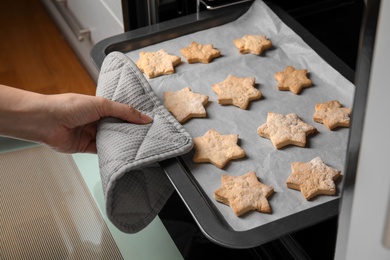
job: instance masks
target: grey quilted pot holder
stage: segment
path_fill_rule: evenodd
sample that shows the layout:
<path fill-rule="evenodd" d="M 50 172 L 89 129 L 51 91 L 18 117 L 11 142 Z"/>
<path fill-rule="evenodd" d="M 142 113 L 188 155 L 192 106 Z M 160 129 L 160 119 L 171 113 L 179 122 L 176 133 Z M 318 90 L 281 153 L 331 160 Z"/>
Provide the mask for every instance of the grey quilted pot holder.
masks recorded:
<path fill-rule="evenodd" d="M 113 118 L 104 118 L 99 122 L 96 140 L 97 144 L 100 172 L 106 203 L 106 210 L 108 218 L 120 230 L 127 233 L 134 233 L 140 231 L 152 221 L 159 212 L 173 191 L 173 187 L 162 168 L 158 165 L 159 161 L 181 155 L 191 150 L 193 145 L 191 137 L 169 112 L 165 109 L 145 78 L 133 62 L 124 54 L 117 52 L 112 52 L 105 58 L 99 75 L 96 95 L 130 105 L 153 118 L 151 123 L 143 125 L 129 123 Z"/>

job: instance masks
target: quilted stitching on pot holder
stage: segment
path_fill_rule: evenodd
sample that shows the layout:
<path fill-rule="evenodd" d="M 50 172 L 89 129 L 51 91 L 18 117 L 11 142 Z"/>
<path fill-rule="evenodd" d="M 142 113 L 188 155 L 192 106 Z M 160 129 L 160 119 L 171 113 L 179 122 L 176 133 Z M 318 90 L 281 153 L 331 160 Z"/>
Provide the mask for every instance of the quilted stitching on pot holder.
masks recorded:
<path fill-rule="evenodd" d="M 123 232 L 130 233 L 138 232 L 148 225 L 159 212 L 173 191 L 173 187 L 162 168 L 157 163 L 163 160 L 181 155 L 190 151 L 193 145 L 191 137 L 169 112 L 165 109 L 145 78 L 133 62 L 125 55 L 119 52 L 112 52 L 105 58 L 99 75 L 96 95 L 130 105 L 153 118 L 151 123 L 143 125 L 128 123 L 115 118 L 105 118 L 100 120 L 96 139 L 98 152 L 99 166 L 103 189 L 105 196 L 107 216 L 114 225 Z"/>

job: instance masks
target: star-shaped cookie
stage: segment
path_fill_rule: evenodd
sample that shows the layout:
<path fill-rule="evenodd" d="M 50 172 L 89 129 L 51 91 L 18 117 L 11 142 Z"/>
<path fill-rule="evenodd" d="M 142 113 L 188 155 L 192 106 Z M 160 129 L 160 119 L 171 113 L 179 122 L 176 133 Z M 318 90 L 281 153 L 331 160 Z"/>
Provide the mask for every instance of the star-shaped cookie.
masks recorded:
<path fill-rule="evenodd" d="M 250 77 L 241 78 L 230 75 L 222 82 L 218 83 L 212 85 L 212 89 L 218 96 L 218 103 L 224 105 L 230 104 L 238 107 L 242 109 L 246 109 L 250 101 L 262 98 L 262 93 L 254 87 L 255 83 L 255 79 Z"/>
<path fill-rule="evenodd" d="M 306 143 L 306 138 L 309 134 L 313 134 L 317 132 L 316 128 L 310 125 L 305 123 L 299 118 L 297 114 L 293 113 L 287 114 L 287 115 L 269 112 L 267 116 L 267 120 L 265 124 L 260 125 L 257 131 L 258 135 L 266 138 L 270 139 L 274 147 L 278 149 L 288 145 L 295 145 L 301 147 L 305 147 Z"/>
<path fill-rule="evenodd" d="M 176 92 L 163 92 L 163 99 L 164 99 L 163 103 L 167 110 L 172 113 L 174 117 L 179 121 L 177 122 L 183 123 L 190 118 L 195 117 L 206 117 L 206 111 L 204 107 L 208 102 L 208 96 L 206 95 L 199 94 L 192 92 L 188 86 Z"/>
<path fill-rule="evenodd" d="M 214 197 L 217 201 L 230 206 L 234 213 L 238 216 L 240 216 L 250 211 L 256 210 L 263 213 L 271 213 L 271 208 L 267 199 L 274 191 L 273 187 L 264 184 L 258 181 L 255 172 L 249 172 L 241 176 L 237 176 L 221 175 L 221 187 L 214 192 Z"/>
<path fill-rule="evenodd" d="M 317 103 L 315 106 L 315 112 L 313 115 L 313 121 L 324 124 L 330 131 L 338 127 L 350 127 L 350 114 L 352 113 L 352 109 L 342 107 L 339 101 L 333 100 L 328 102 L 322 103 Z"/>
<path fill-rule="evenodd" d="M 269 40 L 263 35 L 245 35 L 244 37 L 237 39 L 234 40 L 234 45 L 238 48 L 239 52 L 243 54 L 250 53 L 258 55 L 260 55 L 266 50 L 271 48 L 273 43 Z"/>
<path fill-rule="evenodd" d="M 180 49 L 180 53 L 186 58 L 188 63 L 198 63 L 198 62 L 207 64 L 208 63 L 209 63 L 214 59 L 221 56 L 221 55 L 220 51 L 214 48 L 212 44 L 203 45 L 196 42 L 191 42 L 190 45 L 184 48 Z"/>
<path fill-rule="evenodd" d="M 279 90 L 289 90 L 293 93 L 295 94 L 299 94 L 302 90 L 304 88 L 310 87 L 312 85 L 312 81 L 307 77 L 307 70 L 303 69 L 301 70 L 297 70 L 293 67 L 291 66 L 287 66 L 283 71 L 277 72 L 274 74 L 274 78 L 278 81 L 278 85 L 277 86 Z"/>
<path fill-rule="evenodd" d="M 140 59 L 136 63 L 137 67 L 149 78 L 157 77 L 163 75 L 172 74 L 175 72 L 174 67 L 181 63 L 181 58 L 178 56 L 168 54 L 165 50 L 160 50 L 156 52 L 139 52 Z"/>
<path fill-rule="evenodd" d="M 232 160 L 241 158 L 245 156 L 245 151 L 237 145 L 238 139 L 238 134 L 222 135 L 214 129 L 211 129 L 202 136 L 193 139 L 195 152 L 193 160 L 196 163 L 210 162 L 217 167 L 222 169 L 228 162 Z"/>
<path fill-rule="evenodd" d="M 320 157 L 317 157 L 306 163 L 300 162 L 295 162 L 291 163 L 291 169 L 292 171 L 286 182 L 288 188 L 300 190 L 304 197 L 308 200 L 318 195 L 332 195 L 336 194 L 336 188 L 335 181 L 341 176 L 340 171 L 331 167 L 326 165 L 321 159 Z"/>

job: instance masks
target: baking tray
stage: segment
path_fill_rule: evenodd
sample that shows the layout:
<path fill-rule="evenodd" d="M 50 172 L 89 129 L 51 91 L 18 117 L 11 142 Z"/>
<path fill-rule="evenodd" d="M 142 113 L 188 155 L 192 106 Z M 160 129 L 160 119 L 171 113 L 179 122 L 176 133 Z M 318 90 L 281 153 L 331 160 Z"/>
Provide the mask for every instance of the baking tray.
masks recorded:
<path fill-rule="evenodd" d="M 233 229 L 226 219 L 204 191 L 181 157 L 171 159 L 161 162 L 162 166 L 197 223 L 204 234 L 213 242 L 231 248 L 250 248 L 287 235 L 293 232 L 326 220 L 337 215 L 339 208 L 339 197 L 337 196 L 319 205 L 278 219 L 248 230 L 240 231 Z M 95 45 L 91 52 L 92 59 L 99 69 L 106 55 L 113 51 L 128 52 L 210 28 L 222 25 L 234 21 L 247 12 L 252 3 L 211 11 L 207 11 L 129 32 L 106 39 Z M 277 16 L 297 34 L 330 65 L 347 79 L 352 82 L 354 78 L 354 72 L 322 44 L 282 10 L 273 4 L 267 4 Z M 272 198 L 270 202 L 272 208 Z"/>

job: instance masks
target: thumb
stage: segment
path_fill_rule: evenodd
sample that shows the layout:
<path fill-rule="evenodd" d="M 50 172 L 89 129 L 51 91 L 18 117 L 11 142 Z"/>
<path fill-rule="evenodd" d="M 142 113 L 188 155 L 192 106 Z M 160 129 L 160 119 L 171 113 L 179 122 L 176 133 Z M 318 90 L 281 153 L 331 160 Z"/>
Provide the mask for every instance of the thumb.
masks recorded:
<path fill-rule="evenodd" d="M 142 113 L 133 107 L 132 106 L 117 102 L 106 99 L 103 98 L 102 107 L 101 111 L 104 111 L 101 113 L 101 117 L 113 117 L 118 118 L 124 121 L 137 124 L 146 124 L 151 122 L 153 120 L 147 115 Z"/>

